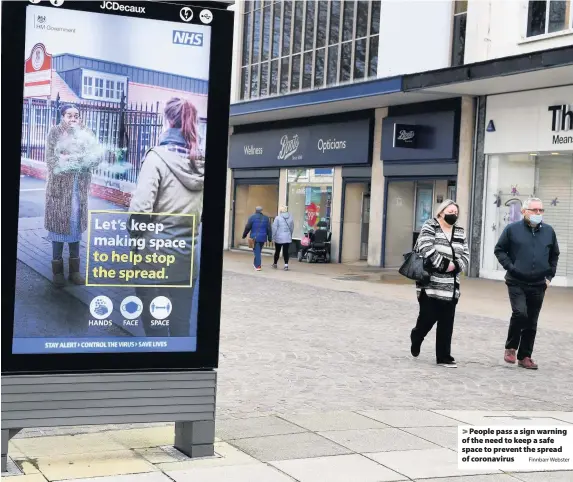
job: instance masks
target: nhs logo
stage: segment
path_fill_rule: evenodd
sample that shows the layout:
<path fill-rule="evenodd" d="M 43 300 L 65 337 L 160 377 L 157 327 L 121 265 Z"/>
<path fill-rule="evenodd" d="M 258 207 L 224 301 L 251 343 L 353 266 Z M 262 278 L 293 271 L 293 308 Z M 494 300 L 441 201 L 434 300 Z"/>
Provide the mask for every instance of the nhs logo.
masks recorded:
<path fill-rule="evenodd" d="M 203 47 L 203 33 L 173 30 L 173 44 L 178 44 L 192 46 Z"/>

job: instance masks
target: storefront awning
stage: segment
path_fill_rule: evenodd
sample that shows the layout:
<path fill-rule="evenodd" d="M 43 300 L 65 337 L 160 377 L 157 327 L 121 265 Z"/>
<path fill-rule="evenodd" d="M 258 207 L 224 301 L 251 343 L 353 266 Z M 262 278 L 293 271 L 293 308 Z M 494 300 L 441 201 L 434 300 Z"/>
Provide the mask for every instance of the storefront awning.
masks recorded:
<path fill-rule="evenodd" d="M 396 77 L 379 79 L 267 98 L 236 103 L 231 105 L 230 125 L 254 124 L 287 119 L 310 117 L 437 100 L 462 96 L 478 96 L 553 87 L 571 84 L 573 80 L 573 46 L 497 59 L 461 66 Z"/>
<path fill-rule="evenodd" d="M 492 60 L 451 68 L 443 69 L 404 76 L 402 90 L 406 93 L 420 93 L 455 96 L 482 96 L 554 87 L 566 85 L 573 83 L 573 46 L 572 46 Z"/>

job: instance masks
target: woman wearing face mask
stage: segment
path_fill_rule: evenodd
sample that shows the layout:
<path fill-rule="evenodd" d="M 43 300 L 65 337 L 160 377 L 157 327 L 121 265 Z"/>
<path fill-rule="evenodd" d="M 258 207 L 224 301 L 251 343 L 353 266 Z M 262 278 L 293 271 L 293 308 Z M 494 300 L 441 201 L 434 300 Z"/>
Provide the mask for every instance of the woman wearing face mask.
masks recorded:
<path fill-rule="evenodd" d="M 436 360 L 438 365 L 455 368 L 457 364 L 451 354 L 451 343 L 456 306 L 460 295 L 460 273 L 465 270 L 469 262 L 469 252 L 464 229 L 456 224 L 458 219 L 459 207 L 453 200 L 446 200 L 438 207 L 435 218 L 427 221 L 423 226 L 417 242 L 417 250 L 423 257 L 430 275 L 429 284 L 416 286 L 419 305 L 419 314 L 416 325 L 411 333 L 411 354 L 416 358 L 419 354 L 423 340 L 437 321 L 436 338 Z"/>
<path fill-rule="evenodd" d="M 48 238 L 52 243 L 53 256 L 52 261 L 53 282 L 58 288 L 65 285 L 63 253 L 65 242 L 69 248 L 69 281 L 76 285 L 84 285 L 85 281 L 80 272 L 80 244 L 82 233 L 87 230 L 88 196 L 91 180 L 91 169 L 99 164 L 103 158 L 104 149 L 97 141 L 93 132 L 81 123 L 79 111 L 76 106 L 67 104 L 60 107 L 61 122 L 50 129 L 46 142 L 46 161 L 48 172 L 46 187 L 45 220 L 45 228 L 48 232 Z"/>

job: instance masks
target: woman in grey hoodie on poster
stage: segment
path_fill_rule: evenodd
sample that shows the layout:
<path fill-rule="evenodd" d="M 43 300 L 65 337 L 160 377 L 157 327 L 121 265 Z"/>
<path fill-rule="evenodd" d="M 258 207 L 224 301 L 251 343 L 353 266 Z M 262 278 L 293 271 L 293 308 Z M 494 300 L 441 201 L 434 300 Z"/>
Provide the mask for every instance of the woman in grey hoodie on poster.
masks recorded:
<path fill-rule="evenodd" d="M 282 248 L 283 257 L 285 265 L 283 270 L 288 271 L 289 251 L 290 245 L 292 241 L 292 236 L 294 229 L 294 221 L 286 206 L 282 206 L 279 210 L 279 215 L 274 220 L 272 227 L 272 238 L 275 245 L 274 263 L 272 267 L 276 269 Z"/>

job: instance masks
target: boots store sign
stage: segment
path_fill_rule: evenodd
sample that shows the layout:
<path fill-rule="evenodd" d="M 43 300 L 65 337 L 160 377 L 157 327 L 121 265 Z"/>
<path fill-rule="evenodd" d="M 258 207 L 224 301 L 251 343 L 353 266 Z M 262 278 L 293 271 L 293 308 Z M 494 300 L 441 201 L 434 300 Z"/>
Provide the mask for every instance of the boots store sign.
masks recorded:
<path fill-rule="evenodd" d="M 322 124 L 295 128 L 281 129 L 244 133 L 238 133 L 231 136 L 229 163 L 230 168 L 244 168 L 316 166 L 357 165 L 367 165 L 370 161 L 370 120 L 364 119 L 342 123 Z"/>

